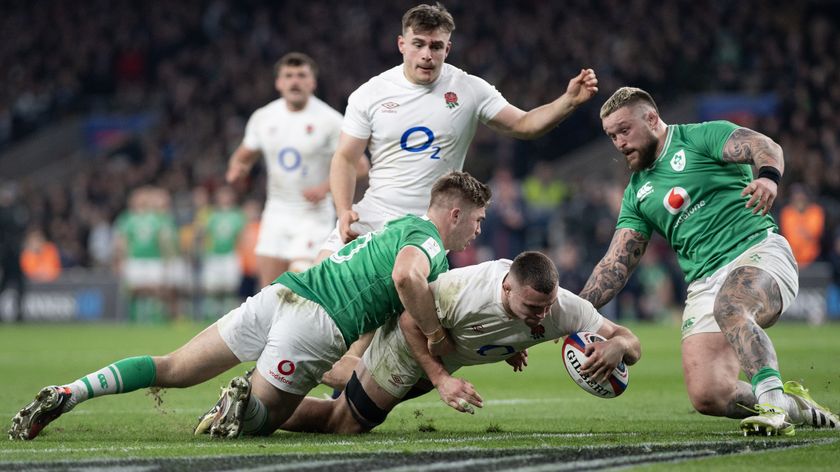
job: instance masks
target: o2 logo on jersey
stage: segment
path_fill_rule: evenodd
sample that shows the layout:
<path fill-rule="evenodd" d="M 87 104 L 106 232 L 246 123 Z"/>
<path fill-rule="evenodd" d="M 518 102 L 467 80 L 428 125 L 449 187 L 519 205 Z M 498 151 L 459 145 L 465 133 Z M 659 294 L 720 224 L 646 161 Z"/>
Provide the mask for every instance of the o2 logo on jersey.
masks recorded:
<path fill-rule="evenodd" d="M 478 349 L 476 353 L 482 356 L 488 356 L 488 354 L 498 356 L 506 356 L 514 353 L 515 351 L 514 347 L 509 345 L 494 345 L 485 345 Z"/>
<path fill-rule="evenodd" d="M 401 149 L 413 153 L 423 152 L 431 148 L 432 152 L 429 159 L 440 159 L 439 153 L 441 149 L 440 146 L 432 146 L 435 139 L 435 135 L 429 128 L 422 126 L 416 126 L 406 130 L 401 137 L 400 141 Z M 409 140 L 417 133 L 425 133 L 426 139 L 424 143 L 409 146 Z"/>
<path fill-rule="evenodd" d="M 673 215 L 675 215 L 687 208 L 691 204 L 691 199 L 687 191 L 681 187 L 672 187 L 666 194 L 663 200 L 663 203 L 666 210 Z"/>
<path fill-rule="evenodd" d="M 296 149 L 291 147 L 287 147 L 280 150 L 277 157 L 278 162 L 281 168 L 290 172 L 300 167 L 301 166 L 302 158 L 300 152 Z"/>

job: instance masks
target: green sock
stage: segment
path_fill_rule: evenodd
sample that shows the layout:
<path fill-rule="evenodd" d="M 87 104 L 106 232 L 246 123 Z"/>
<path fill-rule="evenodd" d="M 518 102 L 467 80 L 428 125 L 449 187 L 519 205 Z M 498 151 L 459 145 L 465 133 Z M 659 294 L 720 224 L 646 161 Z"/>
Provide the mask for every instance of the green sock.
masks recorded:
<path fill-rule="evenodd" d="M 150 386 L 154 383 L 156 375 L 156 368 L 151 356 L 141 356 L 123 359 L 85 376 L 68 385 L 73 392 L 72 398 L 65 409 L 67 411 L 79 403 L 88 399 L 104 395 L 126 393 Z"/>
<path fill-rule="evenodd" d="M 787 402 L 783 392 L 783 385 L 779 371 L 768 366 L 763 367 L 750 379 L 753 391 L 759 403 L 768 403 L 787 410 L 788 408 Z"/>

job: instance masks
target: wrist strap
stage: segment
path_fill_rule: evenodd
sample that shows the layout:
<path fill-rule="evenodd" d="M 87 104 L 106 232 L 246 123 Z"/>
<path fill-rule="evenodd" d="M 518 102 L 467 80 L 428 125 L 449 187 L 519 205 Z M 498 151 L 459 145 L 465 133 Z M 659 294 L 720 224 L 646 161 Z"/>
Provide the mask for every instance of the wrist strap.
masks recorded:
<path fill-rule="evenodd" d="M 439 343 L 445 339 L 446 334 L 442 327 L 438 327 L 438 328 L 430 333 L 423 333 L 427 338 L 431 344 L 435 344 Z M 435 339 L 432 338 L 439 334 L 440 336 Z"/>
<path fill-rule="evenodd" d="M 428 340 L 431 345 L 436 345 L 442 342 L 446 339 L 446 334 L 444 331 L 443 334 L 439 339 L 433 340 L 429 338 Z"/>
<path fill-rule="evenodd" d="M 773 181 L 778 185 L 781 179 L 781 174 L 778 169 L 772 166 L 762 166 L 759 170 L 757 178 L 766 178 Z"/>

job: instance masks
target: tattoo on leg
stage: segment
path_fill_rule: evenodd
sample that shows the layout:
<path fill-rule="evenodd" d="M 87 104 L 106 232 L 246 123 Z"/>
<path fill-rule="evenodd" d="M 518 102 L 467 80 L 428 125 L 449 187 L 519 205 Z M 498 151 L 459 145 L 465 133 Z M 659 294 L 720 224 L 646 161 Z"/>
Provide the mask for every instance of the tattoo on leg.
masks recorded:
<path fill-rule="evenodd" d="M 739 267 L 729 274 L 715 301 L 714 313 L 715 318 L 723 333 L 735 351 L 743 371 L 750 379 L 761 367 L 768 366 L 778 369 L 777 357 L 772 342 L 760 325 L 768 325 L 777 317 L 781 309 L 781 298 L 774 280 L 763 270 L 753 267 Z"/>

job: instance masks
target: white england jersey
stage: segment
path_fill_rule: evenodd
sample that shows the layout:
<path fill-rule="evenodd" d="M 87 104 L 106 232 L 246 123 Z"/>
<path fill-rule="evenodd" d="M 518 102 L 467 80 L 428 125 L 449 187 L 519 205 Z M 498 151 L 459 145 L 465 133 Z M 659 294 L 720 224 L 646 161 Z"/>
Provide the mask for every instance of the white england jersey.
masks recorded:
<path fill-rule="evenodd" d="M 260 150 L 264 156 L 268 178 L 267 200 L 266 209 L 273 208 L 295 213 L 310 212 L 333 213 L 332 200 L 330 196 L 315 205 L 304 198 L 302 193 L 304 189 L 328 180 L 331 159 L 337 146 L 343 116 L 315 96 L 311 96 L 305 108 L 297 112 L 289 111 L 284 99 L 280 98 L 255 111 L 248 121 L 242 145 L 251 150 Z"/>
<path fill-rule="evenodd" d="M 423 214 L 427 211 L 432 184 L 441 176 L 453 170 L 461 170 L 479 120 L 486 122 L 496 116 L 509 103 L 494 87 L 482 79 L 448 64 L 444 64 L 440 76 L 433 84 L 423 85 L 413 84 L 405 78 L 401 64 L 373 78 L 353 92 L 348 100 L 342 131 L 351 136 L 369 141 L 368 147 L 372 157 L 368 188 L 363 200 L 394 214 Z"/>
<path fill-rule="evenodd" d="M 576 331 L 597 331 L 603 323 L 603 318 L 589 302 L 564 289 L 559 289 L 557 299 L 541 324 L 533 328 L 526 325 L 523 320 L 514 318 L 506 313 L 502 304 L 502 282 L 511 265 L 511 260 L 501 259 L 463 268 L 455 269 L 440 275 L 436 281 L 431 284 L 438 308 L 438 316 L 443 327 L 448 328 L 455 341 L 456 352 L 443 357 L 444 364 L 450 372 L 462 366 L 490 363 L 503 360 L 518 352 L 545 341 L 565 336 Z"/>

